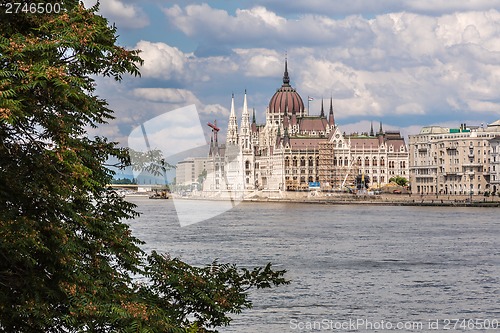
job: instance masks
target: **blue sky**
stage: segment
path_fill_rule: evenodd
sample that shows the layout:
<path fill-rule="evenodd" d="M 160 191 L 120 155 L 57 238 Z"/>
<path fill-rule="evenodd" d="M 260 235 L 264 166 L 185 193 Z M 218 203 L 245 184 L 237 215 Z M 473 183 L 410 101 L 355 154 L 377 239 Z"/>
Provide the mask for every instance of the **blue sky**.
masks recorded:
<path fill-rule="evenodd" d="M 307 95 L 315 99 L 310 105 L 310 114 L 319 114 L 321 98 L 332 98 L 337 122 L 343 131 L 368 131 L 372 120 L 377 127 L 380 120 L 386 129 L 400 129 L 405 135 L 417 133 L 422 126 L 434 124 L 457 127 L 461 123 L 475 124 L 490 123 L 500 118 L 500 0 L 300 0 L 296 1 L 264 0 L 235 1 L 223 0 L 205 2 L 165 0 L 102 0 L 101 13 L 118 26 L 119 44 L 141 50 L 145 61 L 141 78 L 126 77 L 121 84 L 104 79 L 98 79 L 98 94 L 108 100 L 117 118 L 110 124 L 99 128 L 98 132 L 124 144 L 131 130 L 140 124 L 165 112 L 195 103 L 203 123 L 215 120 L 226 129 L 232 92 L 240 115 L 243 102 L 243 91 L 247 90 L 249 107 L 255 108 L 258 122 L 264 123 L 265 109 L 274 92 L 281 85 L 284 57 L 287 52 L 291 82 L 307 104 Z M 88 6 L 96 0 L 86 0 Z"/>

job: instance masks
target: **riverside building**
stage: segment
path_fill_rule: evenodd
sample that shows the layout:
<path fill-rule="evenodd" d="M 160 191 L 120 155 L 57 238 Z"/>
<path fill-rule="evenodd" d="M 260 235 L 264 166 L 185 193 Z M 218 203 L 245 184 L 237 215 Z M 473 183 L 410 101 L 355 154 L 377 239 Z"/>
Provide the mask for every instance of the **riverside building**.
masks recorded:
<path fill-rule="evenodd" d="M 203 192 L 216 194 L 226 191 L 301 191 L 313 189 L 334 190 L 341 190 L 344 186 L 353 184 L 358 175 L 370 178 L 370 186 L 384 186 L 393 176 L 402 176 L 408 179 L 408 148 L 399 132 L 384 132 L 380 123 L 380 130 L 375 134 L 372 127 L 370 131 L 361 135 L 344 135 L 335 121 L 332 98 L 327 111 L 322 100 L 320 114 L 312 115 L 304 106 L 304 102 L 299 94 L 290 84 L 287 61 L 286 59 L 282 85 L 272 96 L 265 113 L 265 123 L 258 124 L 253 110 L 251 120 L 245 91 L 241 120 L 239 127 L 236 115 L 233 94 L 225 143 L 219 143 L 216 134 L 212 137 L 206 164 L 207 176 L 203 186 Z"/>
<path fill-rule="evenodd" d="M 411 188 L 413 193 L 423 194 L 468 195 L 488 193 L 498 193 L 500 183 L 499 162 L 500 120 L 486 126 L 469 126 L 463 124 L 458 128 L 446 128 L 438 126 L 430 126 L 422 128 L 419 134 L 409 136 L 410 180 Z"/>

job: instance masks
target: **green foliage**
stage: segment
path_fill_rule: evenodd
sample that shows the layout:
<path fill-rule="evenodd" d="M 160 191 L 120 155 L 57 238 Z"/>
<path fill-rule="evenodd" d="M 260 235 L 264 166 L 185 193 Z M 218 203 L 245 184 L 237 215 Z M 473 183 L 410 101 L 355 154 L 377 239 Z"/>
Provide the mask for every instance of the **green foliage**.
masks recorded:
<path fill-rule="evenodd" d="M 198 180 L 197 178 L 198 184 L 198 190 L 202 190 L 203 186 L 203 183 L 207 177 L 207 173 L 208 174 L 206 169 L 204 169 L 198 176 Z"/>
<path fill-rule="evenodd" d="M 120 178 L 116 179 L 114 178 L 111 183 L 112 184 L 122 185 L 126 185 L 135 184 L 135 180 L 127 178 Z"/>
<path fill-rule="evenodd" d="M 139 248 L 141 241 L 133 236 L 125 221 L 137 216 L 134 206 L 105 188 L 115 174 L 105 166 L 108 160 L 116 160 L 118 168 L 130 165 L 131 153 L 102 137 L 88 138 L 86 128 L 104 123 L 114 118 L 105 100 L 95 95 L 95 76 L 105 76 L 120 81 L 123 75 L 139 75 L 138 65 L 142 63 L 137 50 L 128 50 L 116 45 L 116 29 L 109 26 L 106 19 L 95 14 L 97 7 L 86 9 L 75 0 L 60 1 L 63 11 L 58 14 L 30 14 L 0 15 L 0 187 L 0 332 L 206 332 L 211 328 L 229 323 L 229 315 L 251 305 L 244 290 L 250 287 L 260 288 L 287 283 L 283 278 L 284 271 L 273 271 L 270 266 L 253 271 L 239 270 L 233 265 L 214 264 L 205 268 L 196 268 L 175 259 L 170 259 L 154 253 L 148 256 Z M 150 159 L 144 166 L 163 173 L 168 165 L 163 161 L 153 167 Z M 148 278 L 151 283 L 141 284 L 131 276 Z"/>
<path fill-rule="evenodd" d="M 401 186 L 406 186 L 408 185 L 408 181 L 405 177 L 399 176 L 395 176 L 397 177 L 391 177 L 389 180 L 389 182 L 393 182 Z"/>

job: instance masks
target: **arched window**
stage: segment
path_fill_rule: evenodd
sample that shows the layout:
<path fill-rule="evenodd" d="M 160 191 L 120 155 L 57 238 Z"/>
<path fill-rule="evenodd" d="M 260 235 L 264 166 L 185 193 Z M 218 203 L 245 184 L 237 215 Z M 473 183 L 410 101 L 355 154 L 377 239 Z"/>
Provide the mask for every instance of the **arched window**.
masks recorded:
<path fill-rule="evenodd" d="M 385 167 L 385 161 L 384 157 L 381 157 L 380 164 L 381 167 Z"/>
<path fill-rule="evenodd" d="M 377 158 L 375 157 L 373 157 L 372 166 L 376 167 L 378 163 L 377 162 Z"/>
<path fill-rule="evenodd" d="M 333 160 L 333 166 L 337 166 L 337 157 L 334 157 Z"/>
<path fill-rule="evenodd" d="M 370 166 L 370 162 L 369 157 L 365 157 L 365 164 L 364 162 L 365 167 L 369 167 Z"/>

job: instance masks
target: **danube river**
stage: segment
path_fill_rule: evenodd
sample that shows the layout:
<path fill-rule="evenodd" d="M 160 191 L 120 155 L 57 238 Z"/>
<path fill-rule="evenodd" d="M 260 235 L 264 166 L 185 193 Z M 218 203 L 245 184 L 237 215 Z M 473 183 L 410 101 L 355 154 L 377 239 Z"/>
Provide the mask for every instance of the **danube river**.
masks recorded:
<path fill-rule="evenodd" d="M 211 220 L 180 228 L 172 200 L 151 200 L 134 197 L 127 199 L 137 204 L 142 216 L 129 222 L 136 236 L 145 241 L 144 249 L 168 253 L 194 265 L 205 265 L 216 259 L 246 267 L 261 265 L 272 262 L 277 269 L 286 269 L 291 285 L 251 292 L 254 308 L 235 316 L 230 327 L 221 328 L 220 332 L 356 332 L 383 332 L 387 331 L 418 332 L 440 331 L 460 332 L 500 332 L 500 208 L 409 207 L 357 205 L 327 205 L 276 203 L 243 203 Z"/>

